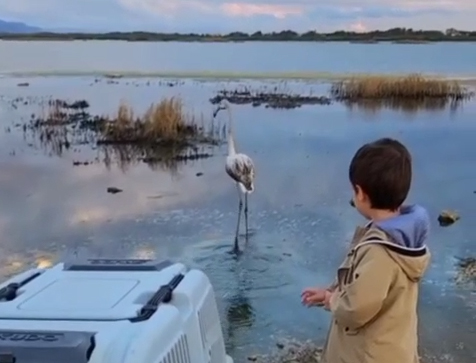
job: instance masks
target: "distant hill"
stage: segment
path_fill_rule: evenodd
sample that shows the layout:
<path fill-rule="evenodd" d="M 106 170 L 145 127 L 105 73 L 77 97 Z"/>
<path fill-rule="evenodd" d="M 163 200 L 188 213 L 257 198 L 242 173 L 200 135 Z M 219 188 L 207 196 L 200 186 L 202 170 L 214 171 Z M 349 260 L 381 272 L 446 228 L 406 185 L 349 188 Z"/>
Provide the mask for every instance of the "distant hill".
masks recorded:
<path fill-rule="evenodd" d="M 27 25 L 27 24 L 19 22 L 13 22 L 5 21 L 0 19 L 0 33 L 33 33 L 41 31 L 41 28 L 36 27 Z"/>

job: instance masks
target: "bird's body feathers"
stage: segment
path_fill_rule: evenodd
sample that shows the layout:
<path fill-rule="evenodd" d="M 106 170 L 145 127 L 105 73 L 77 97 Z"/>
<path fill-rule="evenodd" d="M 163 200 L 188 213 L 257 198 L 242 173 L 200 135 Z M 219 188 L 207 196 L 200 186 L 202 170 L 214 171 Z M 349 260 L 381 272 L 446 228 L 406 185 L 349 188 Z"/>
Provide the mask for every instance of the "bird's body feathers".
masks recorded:
<path fill-rule="evenodd" d="M 225 169 L 227 173 L 234 181 L 238 183 L 242 192 L 249 194 L 254 191 L 254 184 L 255 170 L 254 165 L 252 159 L 248 156 L 244 154 L 240 153 L 236 153 L 227 157 L 226 162 Z"/>

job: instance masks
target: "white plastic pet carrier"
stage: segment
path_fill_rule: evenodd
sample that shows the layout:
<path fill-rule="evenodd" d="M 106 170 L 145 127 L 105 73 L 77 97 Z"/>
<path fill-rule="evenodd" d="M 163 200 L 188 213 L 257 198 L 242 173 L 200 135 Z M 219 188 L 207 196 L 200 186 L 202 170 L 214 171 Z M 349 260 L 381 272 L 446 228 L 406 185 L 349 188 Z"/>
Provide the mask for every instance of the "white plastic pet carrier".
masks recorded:
<path fill-rule="evenodd" d="M 66 265 L 61 262 L 52 268 L 30 270 L 14 277 L 0 285 L 0 363 L 233 363 L 232 359 L 226 355 L 222 331 L 213 289 L 207 276 L 199 270 L 188 270 L 183 264 L 133 259 L 91 259 Z"/>

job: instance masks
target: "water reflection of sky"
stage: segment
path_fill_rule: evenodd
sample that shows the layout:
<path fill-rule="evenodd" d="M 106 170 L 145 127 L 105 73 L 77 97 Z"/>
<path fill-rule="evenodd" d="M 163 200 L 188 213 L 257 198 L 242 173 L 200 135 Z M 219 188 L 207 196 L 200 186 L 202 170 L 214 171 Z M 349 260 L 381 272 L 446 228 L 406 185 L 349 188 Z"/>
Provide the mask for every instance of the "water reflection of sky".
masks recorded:
<path fill-rule="evenodd" d="M 63 41 L 47 42 L 2 41 L 0 45 L 0 72 L 23 72 L 34 71 L 53 72 L 90 71 L 129 72 L 139 70 L 143 72 L 185 71 L 258 72 L 347 72 L 398 73 L 421 72 L 451 74 L 468 74 L 474 76 L 474 62 L 476 51 L 474 44 L 463 42 L 442 42 L 427 44 L 394 44 L 390 43 L 370 44 L 350 44 L 346 42 L 231 42 L 216 43 L 198 42 L 193 43 L 177 42 Z M 458 54 L 458 57 L 442 57 L 441 54 Z"/>
<path fill-rule="evenodd" d="M 408 145 L 414 156 L 415 172 L 414 187 L 411 198 L 427 206 L 434 221 L 442 208 L 458 209 L 462 216 L 461 222 L 445 230 L 434 224 L 432 236 L 433 262 L 422 290 L 422 328 L 424 345 L 439 355 L 449 351 L 460 363 L 470 362 L 476 351 L 474 347 L 474 297 L 470 291 L 456 290 L 450 280 L 454 265 L 454 257 L 474 253 L 475 186 L 476 169 L 471 166 L 476 158 L 473 142 L 476 137 L 475 105 L 471 104 L 455 114 L 448 112 L 421 112 L 409 119 L 408 115 L 386 111 L 373 118 L 362 112 L 351 112 L 342 106 L 321 106 L 282 111 L 244 106 L 234 107 L 238 147 L 254 158 L 257 169 L 256 193 L 250 199 L 250 223 L 255 232 L 242 259 L 236 261 L 227 252 L 231 247 L 237 207 L 236 192 L 223 170 L 223 150 L 219 150 L 214 157 L 182 168 L 174 175 L 153 171 L 143 164 L 131 168 L 125 173 L 115 168 L 108 171 L 100 164 L 73 168 L 71 160 L 81 158 L 82 154 L 68 155 L 62 159 L 47 156 L 26 146 L 19 132 L 0 133 L 0 228 L 3 274 L 11 273 L 36 260 L 86 255 L 103 256 L 151 256 L 181 259 L 208 272 L 216 288 L 230 349 L 240 358 L 248 351 L 267 345 L 274 336 L 288 335 L 323 338 L 328 318 L 326 312 L 305 310 L 300 306 L 299 293 L 304 286 L 328 283 L 359 217 L 348 204 L 350 193 L 347 177 L 348 162 L 357 147 L 364 142 L 382 136 L 398 137 Z M 118 85 L 91 84 L 90 78 L 71 81 L 53 79 L 33 79 L 29 88 L 12 87 L 17 81 L 9 80 L 0 86 L 0 93 L 6 99 L 28 94 L 91 99 L 94 112 L 111 112 L 122 97 L 143 108 L 163 94 L 181 94 L 196 111 L 211 112 L 207 99 L 220 85 L 208 83 L 188 83 L 180 87 L 134 85 L 123 79 Z M 0 119 L 3 126 L 15 123 L 22 110 L 13 110 L 0 102 Z M 112 195 L 105 193 L 109 185 L 124 189 L 123 193 Z"/>

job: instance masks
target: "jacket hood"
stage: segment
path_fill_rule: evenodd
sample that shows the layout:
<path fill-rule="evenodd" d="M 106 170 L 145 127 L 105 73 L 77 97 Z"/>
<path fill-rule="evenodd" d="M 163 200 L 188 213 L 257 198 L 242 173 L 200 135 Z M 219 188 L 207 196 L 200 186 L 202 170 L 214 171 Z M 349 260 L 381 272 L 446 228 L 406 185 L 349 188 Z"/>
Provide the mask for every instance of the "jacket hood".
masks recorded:
<path fill-rule="evenodd" d="M 408 205 L 401 208 L 399 215 L 388 219 L 376 222 L 372 222 L 372 226 L 384 232 L 387 238 L 384 244 L 389 244 L 387 251 L 390 255 L 406 274 L 410 280 L 417 281 L 421 279 L 429 264 L 430 254 L 427 248 L 426 243 L 429 235 L 430 225 L 430 220 L 426 209 L 418 205 Z"/>

